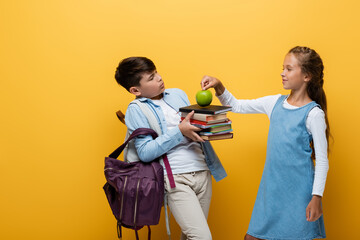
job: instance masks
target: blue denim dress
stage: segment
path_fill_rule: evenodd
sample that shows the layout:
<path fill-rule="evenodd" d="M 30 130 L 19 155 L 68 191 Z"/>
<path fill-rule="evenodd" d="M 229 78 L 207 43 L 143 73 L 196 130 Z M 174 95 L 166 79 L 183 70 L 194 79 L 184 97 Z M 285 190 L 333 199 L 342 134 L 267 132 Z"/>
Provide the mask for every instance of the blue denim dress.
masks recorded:
<path fill-rule="evenodd" d="M 302 107 L 294 109 L 287 109 L 283 107 L 283 102 L 287 96 L 281 96 L 275 105 L 270 118 L 270 125 L 267 146 L 267 155 L 264 169 L 256 200 L 247 234 L 261 239 L 276 240 L 307 240 L 326 237 L 323 218 L 323 215 L 316 222 L 308 222 L 306 219 L 306 208 L 312 198 L 312 189 L 314 178 L 314 166 L 311 156 L 312 150 L 309 143 L 312 139 L 306 128 L 306 121 L 308 114 L 312 108 L 318 106 L 314 101 Z"/>

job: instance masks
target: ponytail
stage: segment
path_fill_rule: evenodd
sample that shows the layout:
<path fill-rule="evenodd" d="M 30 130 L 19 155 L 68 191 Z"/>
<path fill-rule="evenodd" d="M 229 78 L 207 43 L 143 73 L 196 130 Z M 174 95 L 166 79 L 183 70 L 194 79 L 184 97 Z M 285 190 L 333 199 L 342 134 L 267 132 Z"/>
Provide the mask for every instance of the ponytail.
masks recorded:
<path fill-rule="evenodd" d="M 330 132 L 330 127 L 328 119 L 327 108 L 327 101 L 325 92 L 323 88 L 324 80 L 323 81 L 324 74 L 323 72 L 324 68 L 322 60 L 318 54 L 314 50 L 307 47 L 300 47 L 298 46 L 293 48 L 288 52 L 295 55 L 299 62 L 300 63 L 302 72 L 310 75 L 311 79 L 307 85 L 307 92 L 310 98 L 318 104 L 319 104 L 321 108 L 325 114 L 325 122 L 327 127 L 325 132 L 328 144 L 328 153 L 329 151 L 329 139 L 331 135 Z M 314 156 L 314 150 L 313 153 Z"/>
<path fill-rule="evenodd" d="M 330 128 L 328 120 L 327 107 L 327 101 L 325 92 L 323 88 L 323 79 L 321 79 L 321 81 L 319 85 L 313 84 L 311 80 L 310 81 L 308 84 L 307 89 L 308 94 L 311 99 L 320 105 L 321 109 L 324 111 L 325 115 L 325 120 L 327 128 L 326 129 L 326 135 L 327 141 L 329 141 L 330 133 Z"/>

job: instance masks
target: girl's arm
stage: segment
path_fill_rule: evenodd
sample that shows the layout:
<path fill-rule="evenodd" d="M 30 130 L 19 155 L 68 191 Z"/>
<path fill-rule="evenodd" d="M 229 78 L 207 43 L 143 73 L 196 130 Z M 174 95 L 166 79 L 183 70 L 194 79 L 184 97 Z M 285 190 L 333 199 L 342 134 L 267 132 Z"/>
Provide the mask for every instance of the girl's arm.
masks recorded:
<path fill-rule="evenodd" d="M 315 154 L 315 172 L 312 195 L 313 194 L 312 199 L 308 205 L 306 209 L 306 216 L 308 221 L 316 221 L 322 214 L 322 207 L 321 203 L 323 194 L 325 187 L 326 179 L 329 166 L 327 155 L 327 141 L 325 132 L 326 128 L 325 117 L 324 112 L 319 108 L 314 108 L 309 114 L 306 125 L 313 137 L 314 146 Z"/>
<path fill-rule="evenodd" d="M 310 111 L 307 122 L 307 127 L 312 135 L 313 139 L 315 154 L 315 172 L 312 195 L 323 196 L 323 192 L 324 192 L 327 174 L 329 167 L 329 163 L 327 155 L 327 151 L 328 145 L 326 136 L 325 132 L 326 130 L 325 115 L 323 111 L 319 108 L 315 108 Z"/>
<path fill-rule="evenodd" d="M 212 77 L 208 76 L 204 76 L 201 82 L 202 89 L 214 88 L 217 96 L 220 101 L 222 105 L 228 105 L 232 107 L 232 112 L 239 113 L 265 113 L 270 117 L 272 110 L 278 99 L 281 95 L 280 94 L 276 95 L 268 96 L 256 99 L 248 100 L 240 100 L 235 98 L 224 86 L 219 79 Z"/>
<path fill-rule="evenodd" d="M 280 94 L 276 95 L 267 96 L 255 99 L 248 100 L 242 99 L 236 99 L 226 88 L 222 95 L 218 96 L 217 96 L 220 101 L 222 105 L 230 105 L 232 108 L 232 112 L 246 114 L 265 113 L 270 119 L 271 113 L 278 99 L 281 95 Z"/>

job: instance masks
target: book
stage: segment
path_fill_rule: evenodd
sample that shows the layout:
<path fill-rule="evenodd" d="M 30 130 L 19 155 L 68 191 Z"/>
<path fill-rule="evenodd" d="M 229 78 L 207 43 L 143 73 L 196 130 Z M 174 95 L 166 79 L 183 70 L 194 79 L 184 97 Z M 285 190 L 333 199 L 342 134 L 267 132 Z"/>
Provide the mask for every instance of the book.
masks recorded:
<path fill-rule="evenodd" d="M 196 124 L 206 126 L 204 125 L 209 125 L 225 123 L 229 121 L 229 119 L 228 118 L 216 120 L 203 121 L 192 119 L 190 119 L 190 123 L 194 125 Z M 182 117 L 181 120 L 182 121 L 186 118 Z"/>
<path fill-rule="evenodd" d="M 200 133 L 216 133 L 226 131 L 232 130 L 231 125 L 231 124 L 227 125 L 224 125 L 212 127 L 203 129 Z"/>
<path fill-rule="evenodd" d="M 229 133 L 233 131 L 234 130 L 230 128 L 230 129 L 220 131 L 214 132 L 208 132 L 204 131 L 203 133 L 203 131 L 199 132 L 199 135 L 204 136 L 220 135 L 227 133 Z"/>
<path fill-rule="evenodd" d="M 224 134 L 215 135 L 205 136 L 199 136 L 203 139 L 207 141 L 216 140 L 226 139 L 230 139 L 233 138 L 233 133 L 226 133 Z"/>
<path fill-rule="evenodd" d="M 211 122 L 213 122 L 217 120 L 223 120 L 227 118 L 226 113 L 222 113 L 214 115 L 212 114 L 208 114 L 194 113 L 194 114 L 191 119 L 207 122 L 213 121 Z M 181 115 L 182 118 L 185 118 L 189 112 L 182 112 Z"/>
<path fill-rule="evenodd" d="M 212 128 L 213 127 L 218 127 L 222 126 L 231 125 L 232 121 L 228 119 L 226 120 L 228 121 L 217 123 L 211 123 L 211 124 L 204 122 L 196 121 L 196 120 L 194 121 L 190 120 L 190 124 L 195 126 L 196 127 L 204 129 Z"/>
<path fill-rule="evenodd" d="M 232 107 L 228 106 L 213 105 L 205 106 L 207 107 L 202 107 L 196 104 L 185 107 L 181 107 L 179 110 L 179 112 L 190 112 L 194 110 L 195 113 L 210 114 L 214 115 L 217 114 L 226 112 L 231 111 Z"/>

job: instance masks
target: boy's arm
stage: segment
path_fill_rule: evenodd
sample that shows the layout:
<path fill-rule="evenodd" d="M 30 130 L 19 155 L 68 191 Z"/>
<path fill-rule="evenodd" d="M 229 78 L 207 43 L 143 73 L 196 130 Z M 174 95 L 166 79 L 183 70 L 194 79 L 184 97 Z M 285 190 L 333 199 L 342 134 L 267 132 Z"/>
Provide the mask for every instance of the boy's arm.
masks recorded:
<path fill-rule="evenodd" d="M 145 162 L 149 162 L 161 156 L 177 145 L 182 141 L 184 137 L 181 132 L 178 126 L 153 140 L 150 135 L 141 135 L 135 139 L 135 145 L 138 155 L 141 160 Z M 139 107 L 135 104 L 131 104 L 128 108 L 125 117 L 125 121 L 131 135 L 131 133 L 138 128 L 150 128 L 150 126 L 145 115 L 142 112 Z"/>

